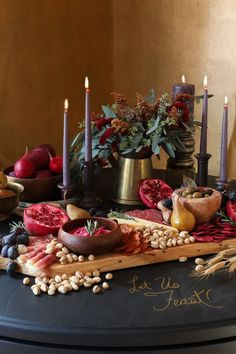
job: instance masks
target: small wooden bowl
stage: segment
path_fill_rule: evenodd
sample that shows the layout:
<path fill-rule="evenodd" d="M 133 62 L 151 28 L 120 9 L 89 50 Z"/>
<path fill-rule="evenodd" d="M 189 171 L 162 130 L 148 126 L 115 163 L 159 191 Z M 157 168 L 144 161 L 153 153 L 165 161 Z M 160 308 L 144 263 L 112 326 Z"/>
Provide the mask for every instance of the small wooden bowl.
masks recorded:
<path fill-rule="evenodd" d="M 40 202 L 44 201 L 55 200 L 59 198 L 60 192 L 58 188 L 57 189 L 57 185 L 62 179 L 61 175 L 54 176 L 47 178 L 35 179 L 37 178 L 20 178 L 9 176 L 9 173 L 13 171 L 13 166 L 9 167 L 4 169 L 3 172 L 7 176 L 8 182 L 18 183 L 24 186 L 24 190 L 20 197 L 20 201 L 25 202 Z"/>
<path fill-rule="evenodd" d="M 108 252 L 112 250 L 119 242 L 121 238 L 122 233 L 119 226 L 115 221 L 104 218 L 94 217 L 89 218 L 84 218 L 72 220 L 64 224 L 60 229 L 58 233 L 58 238 L 59 242 L 63 243 L 69 250 L 77 254 L 87 255 L 94 254 L 100 254 Z M 95 221 L 96 219 L 100 225 L 111 231 L 105 234 L 101 234 L 97 236 L 90 236 L 88 237 L 78 236 L 68 233 L 72 230 L 78 227 L 82 227 L 86 224 L 87 220 Z"/>
<path fill-rule="evenodd" d="M 186 209 L 192 213 L 195 217 L 196 221 L 196 224 L 200 225 L 201 224 L 207 223 L 220 208 L 222 200 L 222 194 L 218 191 L 212 188 L 204 187 L 198 187 L 197 190 L 202 191 L 210 189 L 213 191 L 211 195 L 207 197 L 197 198 L 187 198 L 181 195 L 179 200 L 180 200 Z M 176 194 L 181 194 L 181 192 L 186 188 L 180 188 L 182 189 L 175 190 L 172 195 L 172 200 Z"/>
<path fill-rule="evenodd" d="M 6 189 L 8 189 L 13 191 L 17 194 L 11 196 L 0 198 L 0 221 L 7 219 L 12 211 L 18 206 L 19 202 L 19 198 L 21 193 L 23 192 L 24 188 L 21 184 L 15 183 L 8 183 Z"/>

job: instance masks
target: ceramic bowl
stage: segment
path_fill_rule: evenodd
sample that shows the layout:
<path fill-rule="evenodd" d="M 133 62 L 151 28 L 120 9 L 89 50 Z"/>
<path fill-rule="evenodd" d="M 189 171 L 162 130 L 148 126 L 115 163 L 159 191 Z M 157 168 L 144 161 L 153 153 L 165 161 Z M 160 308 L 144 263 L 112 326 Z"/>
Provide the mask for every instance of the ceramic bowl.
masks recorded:
<path fill-rule="evenodd" d="M 119 226 L 115 221 L 104 218 L 94 217 L 89 218 L 84 218 L 72 220 L 64 224 L 60 229 L 58 235 L 58 240 L 62 243 L 71 251 L 77 254 L 87 255 L 92 254 L 100 254 L 108 252 L 112 250 L 119 242 L 121 238 L 122 233 Z M 85 226 L 88 219 L 93 221 L 97 220 L 100 225 L 111 231 L 107 233 L 94 236 L 85 237 L 81 236 L 77 236 L 70 233 L 74 228 Z"/>
<path fill-rule="evenodd" d="M 216 212 L 220 209 L 222 200 L 222 194 L 218 191 L 214 189 L 206 187 L 198 187 L 198 191 L 202 191 L 211 189 L 213 191 L 211 196 L 200 198 L 189 198 L 191 199 L 181 196 L 180 195 L 180 200 L 184 206 L 188 210 L 194 215 L 196 220 L 196 224 L 203 224 L 209 222 L 210 220 Z M 181 192 L 185 189 L 183 188 L 181 189 L 175 190 L 173 194 L 172 195 L 172 200 L 176 194 L 181 194 Z"/>
<path fill-rule="evenodd" d="M 5 197 L 1 197 L 0 200 L 0 221 L 7 219 L 12 211 L 18 206 L 19 202 L 19 198 L 24 189 L 24 188 L 21 184 L 15 183 L 8 183 L 6 189 L 8 189 L 14 191 L 16 194 L 12 196 Z"/>
<path fill-rule="evenodd" d="M 47 178 L 35 179 L 37 178 L 20 178 L 9 176 L 9 173 L 13 171 L 13 166 L 3 169 L 4 174 L 7 175 L 8 182 L 18 183 L 24 186 L 24 190 L 20 197 L 20 201 L 25 202 L 37 202 L 53 200 L 60 198 L 60 192 L 57 185 L 62 179 L 61 175 L 54 176 Z"/>

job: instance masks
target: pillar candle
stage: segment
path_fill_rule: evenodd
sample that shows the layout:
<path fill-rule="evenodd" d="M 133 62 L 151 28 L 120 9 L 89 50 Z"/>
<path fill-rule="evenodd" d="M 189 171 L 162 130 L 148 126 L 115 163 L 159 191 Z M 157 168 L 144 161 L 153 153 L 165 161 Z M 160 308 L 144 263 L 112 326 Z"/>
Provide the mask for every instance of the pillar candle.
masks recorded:
<path fill-rule="evenodd" d="M 189 112 L 190 118 L 189 122 L 189 126 L 193 126 L 194 106 L 194 105 L 195 85 L 187 83 L 185 81 L 185 77 L 186 76 L 182 75 L 182 82 L 180 83 L 174 84 L 172 88 L 172 96 L 174 101 L 176 97 L 179 94 L 188 94 L 193 96 L 194 97 L 186 102 Z"/>
<path fill-rule="evenodd" d="M 91 128 L 90 109 L 90 96 L 89 81 L 87 76 L 85 79 L 85 162 L 91 162 L 92 160 L 92 139 Z"/>
<path fill-rule="evenodd" d="M 202 118 L 201 132 L 200 145 L 200 156 L 205 156 L 207 153 L 207 125 L 208 107 L 208 96 L 207 81 L 207 77 L 205 74 L 204 81 L 204 95 L 203 99 Z"/>
<path fill-rule="evenodd" d="M 66 187 L 70 185 L 70 164 L 69 151 L 68 132 L 68 100 L 66 99 L 64 103 L 64 119 L 63 138 L 63 186 L 65 186 Z"/>
<path fill-rule="evenodd" d="M 225 96 L 225 102 L 223 112 L 222 126 L 221 141 L 220 161 L 220 182 L 227 182 L 227 158 L 228 138 L 228 103 L 227 96 Z"/>

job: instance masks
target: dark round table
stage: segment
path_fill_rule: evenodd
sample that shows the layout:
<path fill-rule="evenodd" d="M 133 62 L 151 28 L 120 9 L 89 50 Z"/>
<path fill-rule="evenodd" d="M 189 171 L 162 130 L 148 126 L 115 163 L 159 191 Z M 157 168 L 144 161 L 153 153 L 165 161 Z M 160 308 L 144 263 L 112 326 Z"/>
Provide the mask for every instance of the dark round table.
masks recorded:
<path fill-rule="evenodd" d="M 77 292 L 71 292 L 65 295 L 50 296 L 43 294 L 35 297 L 30 289 L 22 284 L 23 275 L 16 275 L 14 279 L 8 276 L 4 271 L 0 271 L 0 354 L 61 354 L 78 353 L 82 354 L 105 353 L 144 353 L 203 354 L 236 353 L 236 283 L 234 279 L 219 275 L 206 279 L 202 279 L 191 277 L 191 272 L 194 267 L 194 261 L 189 259 L 186 263 L 170 262 L 122 270 L 113 272 L 114 276 L 111 282 L 111 289 L 96 295 L 92 293 L 91 289 L 81 289 Z M 7 233 L 9 228 L 8 222 L 16 218 L 12 216 L 10 220 L 0 223 L 0 233 Z M 106 208 L 112 204 L 107 202 Z"/>

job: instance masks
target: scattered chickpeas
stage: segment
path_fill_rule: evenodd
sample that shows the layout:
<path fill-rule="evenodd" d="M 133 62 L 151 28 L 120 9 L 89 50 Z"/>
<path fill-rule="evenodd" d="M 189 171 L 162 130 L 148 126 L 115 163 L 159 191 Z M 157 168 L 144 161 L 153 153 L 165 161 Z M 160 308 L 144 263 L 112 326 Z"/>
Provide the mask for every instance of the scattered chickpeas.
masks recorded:
<path fill-rule="evenodd" d="M 105 289 L 105 290 L 110 288 L 109 283 L 107 282 L 103 282 L 102 285 L 103 289 Z"/>
<path fill-rule="evenodd" d="M 40 295 L 41 291 L 39 287 L 37 286 L 33 287 L 32 290 L 33 294 L 37 296 Z"/>
<path fill-rule="evenodd" d="M 95 256 L 91 254 L 88 256 L 88 260 L 91 261 L 95 260 Z"/>
<path fill-rule="evenodd" d="M 204 264 L 204 260 L 201 258 L 196 258 L 195 261 L 196 266 L 197 265 L 201 265 Z"/>
<path fill-rule="evenodd" d="M 108 273 L 105 275 L 105 279 L 110 280 L 113 278 L 113 274 L 112 273 Z"/>
<path fill-rule="evenodd" d="M 196 266 L 195 269 L 196 272 L 200 272 L 204 269 L 204 265 L 200 264 Z"/>
<path fill-rule="evenodd" d="M 26 276 L 23 280 L 23 284 L 25 285 L 29 285 L 30 283 L 30 279 L 27 277 Z"/>
<path fill-rule="evenodd" d="M 95 285 L 92 290 L 94 294 L 96 294 L 100 292 L 101 290 L 101 288 L 97 285 Z"/>

